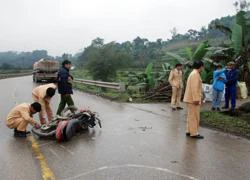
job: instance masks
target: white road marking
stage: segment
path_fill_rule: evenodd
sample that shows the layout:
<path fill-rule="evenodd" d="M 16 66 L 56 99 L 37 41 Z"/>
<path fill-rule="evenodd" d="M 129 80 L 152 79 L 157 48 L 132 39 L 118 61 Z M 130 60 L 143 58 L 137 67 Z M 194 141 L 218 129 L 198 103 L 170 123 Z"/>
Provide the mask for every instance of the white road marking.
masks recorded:
<path fill-rule="evenodd" d="M 198 180 L 197 178 L 187 175 L 176 172 L 166 168 L 157 167 L 142 165 L 130 164 L 126 164 L 124 165 L 107 166 L 104 166 L 93 170 L 82 173 L 72 177 L 64 179 L 65 180 L 70 180 L 83 177 L 90 174 L 93 174 L 100 171 L 111 169 L 124 168 L 129 167 L 138 168 L 142 168 L 151 169 L 168 173 L 181 177 L 190 179 L 191 180 Z"/>

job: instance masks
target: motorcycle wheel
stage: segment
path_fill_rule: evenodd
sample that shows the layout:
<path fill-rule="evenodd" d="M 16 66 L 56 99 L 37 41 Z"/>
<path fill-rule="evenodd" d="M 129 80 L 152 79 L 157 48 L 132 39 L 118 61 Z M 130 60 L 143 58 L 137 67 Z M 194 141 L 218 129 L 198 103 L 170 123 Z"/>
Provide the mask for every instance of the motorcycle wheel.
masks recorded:
<path fill-rule="evenodd" d="M 46 133 L 41 131 L 40 127 L 39 129 L 37 129 L 33 127 L 31 130 L 33 134 L 37 135 L 39 137 L 51 137 L 55 136 L 56 132 L 56 130 L 53 130 L 47 133 L 46 131 Z"/>

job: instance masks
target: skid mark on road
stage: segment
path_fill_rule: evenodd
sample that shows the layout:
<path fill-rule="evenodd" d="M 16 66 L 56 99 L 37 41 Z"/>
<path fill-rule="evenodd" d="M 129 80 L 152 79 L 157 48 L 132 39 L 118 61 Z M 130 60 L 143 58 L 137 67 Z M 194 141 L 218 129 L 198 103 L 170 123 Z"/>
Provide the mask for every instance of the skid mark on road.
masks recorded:
<path fill-rule="evenodd" d="M 70 180 L 78 178 L 81 178 L 88 175 L 96 173 L 102 171 L 111 169 L 126 168 L 128 167 L 137 168 L 151 169 L 152 170 L 161 171 L 167 173 L 171 173 L 169 174 L 175 175 L 179 177 L 186 178 L 192 180 L 198 180 L 197 178 L 176 172 L 169 169 L 157 167 L 143 165 L 131 164 L 126 164 L 124 165 L 107 166 L 104 166 L 93 170 L 82 173 L 72 177 L 64 179 L 65 180 Z"/>
<path fill-rule="evenodd" d="M 17 99 L 17 91 L 16 87 L 15 87 L 13 95 L 13 97 L 12 97 L 15 105 L 17 105 L 18 104 Z"/>
<path fill-rule="evenodd" d="M 72 151 L 71 151 L 64 146 L 62 145 L 58 145 L 63 149 L 67 151 L 67 152 L 73 156 L 75 153 Z"/>
<path fill-rule="evenodd" d="M 59 158 L 59 156 L 53 149 L 49 148 L 47 149 L 57 158 Z"/>
<path fill-rule="evenodd" d="M 54 142 L 48 142 L 40 144 L 40 147 L 51 145 L 56 143 Z"/>
<path fill-rule="evenodd" d="M 42 174 L 43 179 L 46 180 L 54 180 L 56 179 L 54 174 L 48 166 L 47 161 L 46 163 L 46 159 L 42 153 L 40 149 L 40 147 L 39 143 L 35 140 L 33 136 L 29 136 L 28 139 L 31 143 L 32 147 L 32 151 L 34 152 L 36 158 L 39 162 Z"/>
<path fill-rule="evenodd" d="M 146 109 L 134 106 L 135 105 L 130 105 L 129 103 L 128 107 L 131 108 L 146 112 L 152 114 L 163 117 L 165 118 L 165 117 L 169 118 L 171 117 L 167 115 L 154 112 L 151 110 Z"/>

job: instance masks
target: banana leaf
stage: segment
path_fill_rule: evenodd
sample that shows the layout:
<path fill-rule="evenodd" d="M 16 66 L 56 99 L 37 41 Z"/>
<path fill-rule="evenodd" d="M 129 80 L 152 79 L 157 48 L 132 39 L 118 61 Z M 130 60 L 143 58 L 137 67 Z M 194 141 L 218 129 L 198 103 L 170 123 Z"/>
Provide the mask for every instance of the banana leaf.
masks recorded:
<path fill-rule="evenodd" d="M 171 63 L 165 63 L 163 64 L 162 65 L 163 71 L 170 71 L 168 70 L 172 68 L 173 67 L 169 64 Z"/>
<path fill-rule="evenodd" d="M 203 59 L 206 54 L 208 50 L 207 49 L 209 46 L 208 41 L 204 41 L 206 42 L 201 43 L 196 50 L 193 55 L 192 60 L 195 61 Z"/>
<path fill-rule="evenodd" d="M 151 64 L 148 64 L 145 70 L 145 74 L 147 75 L 146 82 L 149 86 L 149 87 L 153 87 L 155 85 L 155 81 L 152 75 L 153 69 L 153 63 L 149 63 Z"/>
<path fill-rule="evenodd" d="M 192 69 L 190 68 L 186 68 L 182 71 L 184 71 L 184 82 L 186 82 L 189 76 L 192 71 Z"/>
<path fill-rule="evenodd" d="M 244 18 L 245 16 L 245 25 L 244 29 L 245 29 L 243 37 L 244 41 L 244 45 L 247 46 L 250 44 L 250 30 L 249 32 L 250 26 L 250 12 L 249 11 L 245 14 Z"/>
<path fill-rule="evenodd" d="M 186 53 L 188 56 L 189 60 L 192 60 L 193 54 L 193 52 L 191 48 L 187 47 L 188 48 L 185 48 Z"/>
<path fill-rule="evenodd" d="M 179 62 L 179 63 L 184 64 L 187 60 L 186 59 L 182 57 L 177 54 L 170 52 L 165 53 L 170 56 Z"/>
<path fill-rule="evenodd" d="M 159 74 L 161 75 L 156 79 L 158 81 L 156 82 L 167 81 L 169 73 L 171 72 L 169 71 L 165 71 Z"/>
<path fill-rule="evenodd" d="M 153 68 L 153 63 L 149 63 L 146 68 L 145 70 L 145 74 L 148 76 L 152 76 Z"/>
<path fill-rule="evenodd" d="M 239 11 L 236 15 L 236 23 L 241 26 L 242 30 L 242 36 L 244 37 L 247 32 L 248 31 L 250 31 L 246 29 L 246 21 L 247 21 L 245 16 L 246 14 L 246 12 L 244 11 Z"/>
<path fill-rule="evenodd" d="M 204 58 L 203 58 L 206 64 L 206 62 L 208 62 L 213 64 L 215 62 L 213 60 L 207 57 L 206 57 Z"/>
<path fill-rule="evenodd" d="M 206 82 L 207 78 L 207 72 L 204 70 L 201 74 L 201 78 L 203 82 Z"/>
<path fill-rule="evenodd" d="M 240 53 L 242 48 L 242 27 L 239 25 L 235 23 L 232 30 L 232 38 L 231 36 L 232 44 L 233 49 L 234 47 L 235 54 L 237 57 Z"/>

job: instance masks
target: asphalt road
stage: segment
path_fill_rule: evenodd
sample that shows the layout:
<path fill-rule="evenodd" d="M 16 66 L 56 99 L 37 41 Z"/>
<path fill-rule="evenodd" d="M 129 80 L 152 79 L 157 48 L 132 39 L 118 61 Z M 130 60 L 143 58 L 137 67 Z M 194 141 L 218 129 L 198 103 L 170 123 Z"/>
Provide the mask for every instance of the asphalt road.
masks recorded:
<path fill-rule="evenodd" d="M 103 124 L 103 129 L 96 128 L 87 132 L 79 134 L 70 141 L 63 143 L 59 143 L 54 140 L 43 140 L 35 138 L 39 146 L 37 147 L 28 139 L 18 139 L 13 137 L 13 131 L 6 127 L 4 121 L 10 109 L 16 104 L 24 102 L 32 102 L 31 95 L 32 88 L 36 86 L 32 81 L 31 76 L 0 80 L 0 170 L 0 179 L 10 180 L 37 179 L 43 179 L 48 172 L 48 168 L 54 175 L 56 179 L 68 180 L 72 179 L 97 180 L 127 180 L 178 179 L 182 180 L 195 179 L 228 180 L 250 180 L 250 143 L 247 139 L 240 138 L 204 128 L 200 129 L 201 134 L 205 136 L 205 140 L 196 140 L 185 137 L 185 111 L 171 112 L 168 104 L 134 104 L 118 103 L 103 99 L 99 97 L 75 91 L 74 96 L 74 101 L 78 107 L 88 106 L 92 110 L 98 112 Z M 60 98 L 57 94 L 52 103 L 55 111 Z M 39 148 L 39 156 L 34 148 Z"/>

